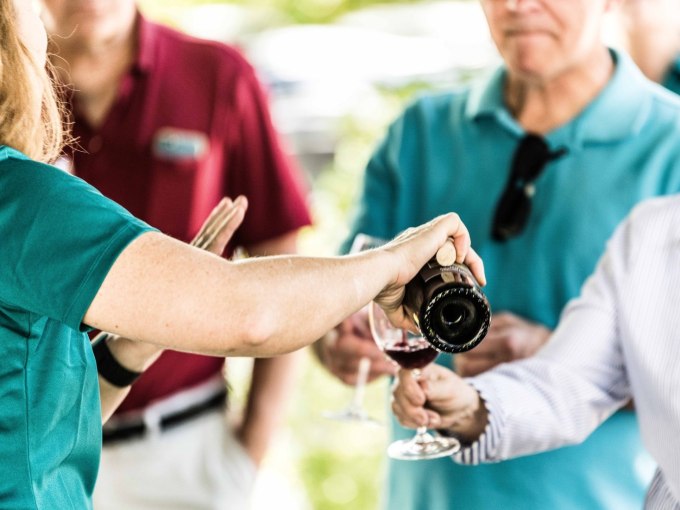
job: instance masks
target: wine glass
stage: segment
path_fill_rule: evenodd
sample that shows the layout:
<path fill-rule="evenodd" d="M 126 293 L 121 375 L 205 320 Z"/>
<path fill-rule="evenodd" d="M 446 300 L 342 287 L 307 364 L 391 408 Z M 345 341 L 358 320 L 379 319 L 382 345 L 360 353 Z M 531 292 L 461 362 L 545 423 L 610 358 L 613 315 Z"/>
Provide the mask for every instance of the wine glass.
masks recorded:
<path fill-rule="evenodd" d="M 376 303 L 372 302 L 369 308 L 369 323 L 374 340 L 389 359 L 403 368 L 411 370 L 413 375 L 416 379 L 420 377 L 421 369 L 436 359 L 439 353 L 422 335 L 418 334 L 393 326 L 383 311 Z M 411 460 L 432 459 L 451 455 L 461 448 L 458 439 L 430 434 L 425 426 L 417 428 L 415 436 L 409 439 L 398 440 L 390 444 L 387 451 L 389 457 L 404 460 Z"/>
<path fill-rule="evenodd" d="M 379 421 L 369 416 L 363 405 L 366 384 L 371 366 L 371 360 L 367 357 L 361 357 L 358 364 L 357 376 L 350 402 L 343 409 L 336 411 L 326 411 L 321 414 L 327 418 L 340 421 L 358 422 L 373 425 L 380 425 Z M 349 253 L 356 253 L 381 246 L 386 240 L 358 232 L 353 241 Z"/>

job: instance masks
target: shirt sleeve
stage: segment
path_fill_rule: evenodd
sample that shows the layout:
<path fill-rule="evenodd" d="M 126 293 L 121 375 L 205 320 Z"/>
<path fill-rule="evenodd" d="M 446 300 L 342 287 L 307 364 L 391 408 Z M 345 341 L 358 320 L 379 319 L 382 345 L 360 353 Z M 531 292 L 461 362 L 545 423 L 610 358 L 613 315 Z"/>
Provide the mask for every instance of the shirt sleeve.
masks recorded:
<path fill-rule="evenodd" d="M 243 223 L 234 236 L 235 244 L 250 245 L 282 235 L 312 223 L 306 201 L 306 187 L 301 173 L 282 149 L 280 138 L 273 125 L 265 96 L 252 68 L 245 62 L 234 84 L 232 132 L 234 136 L 227 155 L 230 169 L 226 192 L 230 195 L 244 194 L 248 199 L 249 207 Z"/>
<path fill-rule="evenodd" d="M 633 251 L 628 228 L 624 226 L 617 230 L 595 272 L 585 283 L 580 297 L 568 304 L 553 336 L 546 346 L 532 358 L 502 365 L 494 370 L 468 380 L 478 391 L 486 404 L 490 417 L 488 427 L 477 442 L 464 448 L 453 457 L 458 462 L 468 464 L 503 460 L 582 442 L 591 432 L 629 399 L 631 393 L 621 345 L 618 316 L 621 289 L 626 273 L 624 268 Z"/>
<path fill-rule="evenodd" d="M 28 160 L 11 158 L 2 163 L 0 175 L 0 203 L 4 204 L 0 216 L 0 237 L 3 241 L 3 248 L 0 252 L 0 281 L 7 282 L 0 291 L 0 300 L 13 307 L 58 320 L 72 328 L 84 330 L 82 319 L 108 272 L 118 256 L 130 242 L 143 233 L 154 229 L 135 218 L 124 209 L 106 198 L 88 184 L 53 167 Z"/>
<path fill-rule="evenodd" d="M 357 234 L 362 233 L 381 239 L 391 239 L 398 233 L 395 223 L 395 208 L 398 201 L 397 195 L 399 187 L 399 152 L 401 145 L 405 119 L 403 115 L 390 126 L 385 137 L 380 143 L 371 157 L 364 172 L 360 197 L 358 202 L 358 206 L 354 212 L 349 234 L 340 247 L 340 253 L 348 253 L 353 240 Z"/>

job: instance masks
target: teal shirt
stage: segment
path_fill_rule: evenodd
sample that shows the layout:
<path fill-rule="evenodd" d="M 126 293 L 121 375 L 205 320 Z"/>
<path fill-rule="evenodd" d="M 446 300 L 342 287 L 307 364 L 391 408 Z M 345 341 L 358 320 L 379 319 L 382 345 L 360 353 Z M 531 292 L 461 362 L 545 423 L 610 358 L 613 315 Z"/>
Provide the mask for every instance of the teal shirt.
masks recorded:
<path fill-rule="evenodd" d="M 644 198 L 680 191 L 680 100 L 644 78 L 628 57 L 615 52 L 616 71 L 604 90 L 572 121 L 546 135 L 551 149 L 566 148 L 569 154 L 549 164 L 537 181 L 531 216 L 522 234 L 502 244 L 490 240 L 492 215 L 508 176 L 511 159 L 524 131 L 505 108 L 502 92 L 506 74 L 502 68 L 478 86 L 457 92 L 423 97 L 410 106 L 392 126 L 366 168 L 363 193 L 350 238 L 360 231 L 383 239 L 448 211 L 458 212 L 470 231 L 473 245 L 484 260 L 488 284 L 485 291 L 495 312 L 508 311 L 553 328 L 565 303 L 577 295 L 584 280 L 592 272 L 610 234 L 632 207 Z M 653 466 L 641 443 L 634 414 L 623 410 L 602 425 L 584 444 L 484 466 L 461 466 L 448 459 L 415 462 L 389 461 L 386 507 L 392 510 L 473 510 L 640 509 Z M 410 437 L 414 433 L 393 423 L 395 437 Z M 451 359 L 441 354 L 437 362 L 451 364 Z"/>
<path fill-rule="evenodd" d="M 91 494 L 95 483 L 101 447 L 101 413 L 96 365 L 82 319 L 110 268 L 122 250 L 148 227 L 82 181 L 55 168 L 32 161 L 13 149 L 0 146 L 0 360 L 0 509 L 37 509 L 82 510 L 91 507 Z"/>
<path fill-rule="evenodd" d="M 680 94 L 680 57 L 679 55 L 673 64 L 664 77 L 662 85 L 676 94 Z"/>

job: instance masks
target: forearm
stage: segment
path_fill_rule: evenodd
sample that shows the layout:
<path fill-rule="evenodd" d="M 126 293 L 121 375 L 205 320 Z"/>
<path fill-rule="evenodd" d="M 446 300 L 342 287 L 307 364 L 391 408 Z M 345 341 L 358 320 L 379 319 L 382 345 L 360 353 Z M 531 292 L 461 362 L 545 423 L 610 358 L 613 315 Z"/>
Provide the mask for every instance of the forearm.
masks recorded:
<path fill-rule="evenodd" d="M 295 379 L 295 367 L 299 365 L 302 353 L 298 352 L 272 358 L 255 360 L 247 403 L 242 421 L 238 431 L 239 438 L 255 463 L 259 464 L 263 458 L 276 430 L 282 423 Z"/>
<path fill-rule="evenodd" d="M 329 325 L 336 324 L 371 300 L 396 274 L 395 261 L 389 253 L 380 251 L 353 257 L 323 259 L 291 256 L 247 260 L 236 263 L 231 263 L 158 234 L 145 234 L 132 243 L 121 255 L 109 274 L 84 319 L 87 324 L 128 337 L 161 344 L 174 349 L 229 356 L 268 356 L 289 352 L 308 344 L 325 334 Z"/>
<path fill-rule="evenodd" d="M 580 443 L 622 403 L 594 387 L 578 376 L 574 377 L 569 370 L 538 359 L 531 359 L 505 365 L 480 376 L 469 380 L 478 391 L 486 413 L 486 423 L 479 422 L 471 434 L 466 434 L 470 429 L 457 430 L 454 426 L 452 434 L 461 439 L 464 448 L 456 458 L 459 462 L 475 464 L 479 462 L 492 462 L 541 452 L 556 448 Z"/>
<path fill-rule="evenodd" d="M 626 402 L 630 395 L 626 374 L 616 341 L 613 337 L 612 321 L 602 293 L 591 293 L 587 297 L 601 302 L 598 309 L 588 299 L 572 302 L 564 313 L 562 320 L 553 337 L 537 355 L 531 358 L 502 365 L 481 375 L 467 380 L 478 392 L 488 412 L 488 426 L 478 443 L 474 443 L 458 459 L 467 462 L 496 461 L 544 451 L 581 442 L 601 423 Z M 598 282 L 592 278 L 585 290 L 592 290 Z"/>
<path fill-rule="evenodd" d="M 100 395 L 101 405 L 102 423 L 106 423 L 118 407 L 127 396 L 130 390 L 131 386 L 129 386 L 122 388 L 112 385 L 100 375 L 99 380 Z"/>
<path fill-rule="evenodd" d="M 119 364 L 130 371 L 142 373 L 159 357 L 163 350 L 161 347 L 152 344 L 137 342 L 121 337 L 109 336 L 108 341 L 108 346 L 111 353 Z M 130 391 L 131 386 L 119 387 L 112 384 L 100 375 L 99 381 L 102 417 L 102 421 L 106 422 L 124 399 Z"/>

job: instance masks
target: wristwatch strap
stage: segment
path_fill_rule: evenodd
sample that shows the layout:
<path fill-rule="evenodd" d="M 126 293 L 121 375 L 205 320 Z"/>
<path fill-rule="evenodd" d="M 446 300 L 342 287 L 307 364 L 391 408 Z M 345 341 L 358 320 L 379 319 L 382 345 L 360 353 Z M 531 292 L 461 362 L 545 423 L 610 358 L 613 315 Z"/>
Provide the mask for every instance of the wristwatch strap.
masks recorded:
<path fill-rule="evenodd" d="M 121 365 L 115 358 L 109 349 L 107 341 L 110 335 L 106 333 L 102 333 L 96 337 L 92 347 L 99 375 L 112 385 L 122 388 L 132 385 L 142 374 L 141 372 L 135 372 L 128 369 Z"/>

